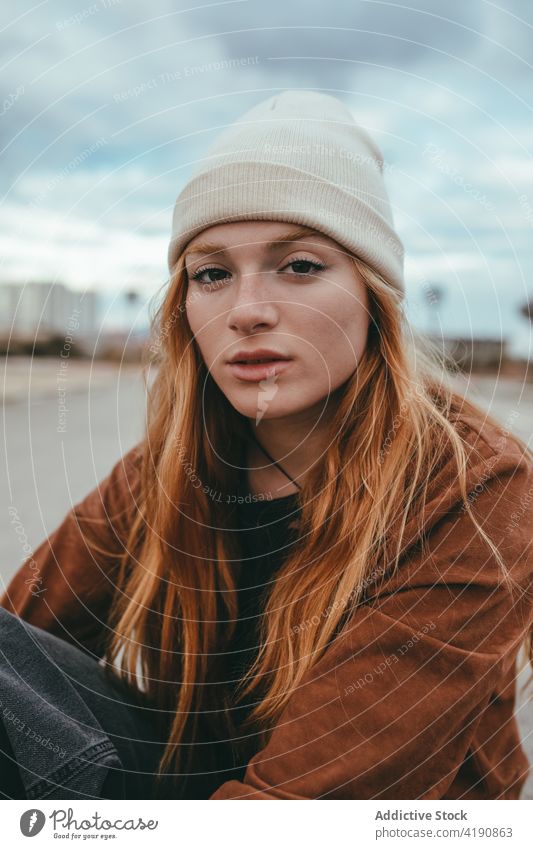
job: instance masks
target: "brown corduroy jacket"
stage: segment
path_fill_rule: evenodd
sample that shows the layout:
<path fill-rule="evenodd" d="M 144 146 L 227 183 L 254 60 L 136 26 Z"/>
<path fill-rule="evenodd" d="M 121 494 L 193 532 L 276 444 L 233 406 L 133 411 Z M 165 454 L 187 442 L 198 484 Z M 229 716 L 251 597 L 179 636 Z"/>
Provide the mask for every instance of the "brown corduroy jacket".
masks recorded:
<path fill-rule="evenodd" d="M 433 480 L 421 524 L 426 545 L 420 546 L 420 515 L 405 527 L 399 569 L 367 587 L 364 602 L 295 690 L 266 746 L 249 760 L 243 781 L 225 781 L 210 799 L 518 799 L 529 770 L 514 714 L 518 649 L 533 621 L 533 510 L 533 465 L 508 438 L 479 418 L 463 418 L 458 425 L 469 447 L 468 504 L 499 548 L 518 587 L 512 595 L 502 582 L 499 568 L 488 546 L 478 537 L 462 502 L 452 463 L 446 460 Z M 101 545 L 118 553 L 124 544 L 134 510 L 139 483 L 137 446 L 116 464 L 107 478 L 69 512 L 63 522 L 17 571 L 0 603 L 26 620 L 100 656 L 107 636 L 107 617 L 117 571 L 116 559 L 89 551 L 79 532 L 87 518 L 99 519 Z"/>

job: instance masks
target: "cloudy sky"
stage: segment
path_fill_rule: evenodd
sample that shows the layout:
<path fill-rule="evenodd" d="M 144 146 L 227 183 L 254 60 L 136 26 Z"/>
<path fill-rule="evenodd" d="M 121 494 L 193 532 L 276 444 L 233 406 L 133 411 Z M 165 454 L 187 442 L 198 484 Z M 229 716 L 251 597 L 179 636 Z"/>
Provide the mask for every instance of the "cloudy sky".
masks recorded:
<path fill-rule="evenodd" d="M 379 144 L 390 167 L 386 175 L 396 226 L 405 244 L 408 305 L 413 322 L 423 327 L 440 322 L 446 333 L 506 336 L 515 350 L 527 353 L 531 330 L 517 309 L 533 292 L 533 6 L 523 0 L 510 0 L 503 5 L 482 0 L 410 0 L 406 4 L 376 0 L 309 0 L 303 5 L 274 0 L 233 0 L 209 3 L 127 0 L 46 0 L 4 5 L 0 14 L 2 57 L 0 112 L 1 188 L 0 281 L 60 280 L 81 290 L 96 287 L 120 309 L 122 292 L 136 286 L 147 300 L 167 280 L 166 255 L 174 199 L 213 136 L 258 101 L 287 88 L 316 89 L 340 97 Z M 444 294 L 438 314 L 424 299 L 424 292 L 438 283 Z"/>

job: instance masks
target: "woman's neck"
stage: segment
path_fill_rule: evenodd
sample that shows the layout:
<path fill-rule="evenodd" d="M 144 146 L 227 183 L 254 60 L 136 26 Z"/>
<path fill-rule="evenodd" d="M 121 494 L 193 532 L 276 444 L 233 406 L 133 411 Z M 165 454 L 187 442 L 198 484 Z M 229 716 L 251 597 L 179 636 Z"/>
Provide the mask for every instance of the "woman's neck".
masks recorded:
<path fill-rule="evenodd" d="M 270 498 L 278 498 L 298 492 L 298 487 L 288 479 L 288 474 L 301 488 L 311 467 L 320 460 L 327 445 L 328 436 L 325 427 L 303 428 L 295 423 L 282 427 L 279 420 L 267 420 L 256 427 L 254 423 L 250 422 L 252 437 L 247 444 L 246 462 L 248 487 L 253 494 L 263 493 Z M 276 460 L 287 474 L 275 465 L 261 449 L 261 445 L 272 458 Z"/>
<path fill-rule="evenodd" d="M 269 500 L 283 497 L 298 492 L 298 487 L 287 478 L 277 467 L 273 465 L 257 446 L 252 444 L 248 447 L 246 464 L 247 468 L 246 477 L 248 490 L 255 495 L 263 494 Z M 280 463 L 294 479 L 294 474 L 287 468 L 287 464 Z M 302 478 L 297 481 L 302 486 Z"/>

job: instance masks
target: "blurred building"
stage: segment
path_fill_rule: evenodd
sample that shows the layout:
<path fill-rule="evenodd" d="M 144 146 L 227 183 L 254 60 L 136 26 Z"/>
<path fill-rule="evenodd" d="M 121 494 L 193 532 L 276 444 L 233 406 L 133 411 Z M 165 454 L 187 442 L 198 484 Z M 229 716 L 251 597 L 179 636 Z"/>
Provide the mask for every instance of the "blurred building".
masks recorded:
<path fill-rule="evenodd" d="M 449 362 L 464 371 L 488 370 L 492 371 L 497 370 L 508 361 L 507 341 L 501 338 L 481 337 L 442 337 L 432 336 L 441 348 Z"/>
<path fill-rule="evenodd" d="M 51 353 L 68 339 L 73 354 L 84 354 L 96 339 L 98 327 L 98 294 L 94 291 L 74 291 L 61 283 L 39 282 L 0 284 L 0 352 L 25 353 Z"/>

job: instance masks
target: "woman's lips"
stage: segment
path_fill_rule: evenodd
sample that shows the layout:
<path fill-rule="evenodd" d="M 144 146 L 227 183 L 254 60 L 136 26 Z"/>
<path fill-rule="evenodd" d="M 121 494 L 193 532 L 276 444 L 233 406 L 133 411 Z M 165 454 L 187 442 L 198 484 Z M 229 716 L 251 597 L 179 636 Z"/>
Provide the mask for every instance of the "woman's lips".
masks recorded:
<path fill-rule="evenodd" d="M 270 377 L 274 377 L 288 368 L 293 361 L 291 360 L 272 360 L 261 363 L 254 364 L 236 363 L 230 363 L 228 364 L 234 376 L 246 381 L 256 382 Z"/>

